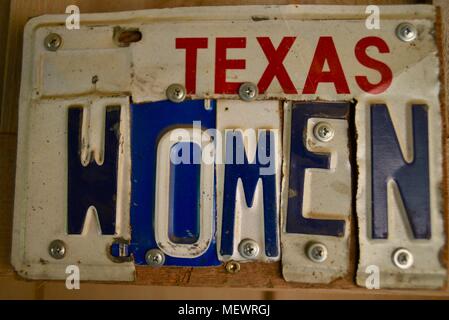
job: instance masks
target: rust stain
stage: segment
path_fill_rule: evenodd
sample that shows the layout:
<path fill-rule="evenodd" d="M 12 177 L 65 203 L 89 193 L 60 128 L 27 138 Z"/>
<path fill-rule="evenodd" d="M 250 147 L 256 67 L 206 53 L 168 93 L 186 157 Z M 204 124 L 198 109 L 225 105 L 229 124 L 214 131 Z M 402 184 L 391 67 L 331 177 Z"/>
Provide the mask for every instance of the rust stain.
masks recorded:
<path fill-rule="evenodd" d="M 252 21 L 257 22 L 270 20 L 270 18 L 266 16 L 253 16 L 251 17 Z"/>
<path fill-rule="evenodd" d="M 142 39 L 142 34 L 139 29 L 135 28 L 130 28 L 126 29 L 116 26 L 118 27 L 114 27 L 114 32 L 113 36 L 116 43 L 121 47 L 128 47 L 131 43 L 135 43 L 141 41 Z"/>
<path fill-rule="evenodd" d="M 445 61 L 448 57 L 444 58 L 443 22 L 441 12 L 441 7 L 436 7 L 436 17 L 435 28 L 436 34 L 435 36 L 439 54 L 440 70 L 440 103 L 442 123 L 442 140 L 443 162 L 443 176 L 442 185 L 443 207 L 444 230 L 446 237 L 446 244 L 442 249 L 440 258 L 441 262 L 447 270 L 448 267 L 449 255 L 448 241 L 447 240 L 448 234 L 449 212 L 449 187 L 448 156 L 449 147 L 448 144 L 449 131 L 448 124 L 448 117 L 446 101 L 446 89 L 447 83 L 445 75 L 448 70 L 446 70 Z M 447 280 L 444 289 L 447 290 L 448 288 Z"/>

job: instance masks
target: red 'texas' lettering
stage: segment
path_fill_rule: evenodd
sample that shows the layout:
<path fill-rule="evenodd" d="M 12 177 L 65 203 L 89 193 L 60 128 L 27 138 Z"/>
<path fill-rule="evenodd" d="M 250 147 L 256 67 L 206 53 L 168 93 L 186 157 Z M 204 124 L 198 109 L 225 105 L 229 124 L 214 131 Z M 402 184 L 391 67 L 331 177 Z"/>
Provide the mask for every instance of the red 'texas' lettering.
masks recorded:
<path fill-rule="evenodd" d="M 319 39 L 309 71 L 304 85 L 303 94 L 315 94 L 320 83 L 333 83 L 338 94 L 349 94 L 350 92 L 342 66 L 332 37 L 326 36 Z M 276 49 L 269 37 L 257 37 L 258 42 L 268 60 L 268 64 L 258 83 L 259 91 L 264 94 L 276 77 L 285 94 L 294 94 L 298 93 L 284 65 L 284 61 L 297 37 L 284 37 Z M 358 85 L 363 91 L 373 94 L 379 94 L 385 91 L 390 87 L 393 78 L 392 69 L 386 64 L 367 55 L 368 47 L 376 47 L 379 53 L 390 53 L 389 47 L 386 42 L 378 37 L 371 36 L 360 39 L 355 47 L 355 56 L 360 64 L 379 73 L 381 77 L 380 81 L 376 83 L 371 83 L 366 76 L 356 74 L 355 79 Z M 246 48 L 246 38 L 242 37 L 216 38 L 215 81 L 215 94 L 236 94 L 242 82 L 227 82 L 226 77 L 227 70 L 234 69 L 246 69 L 246 63 L 245 59 L 227 59 L 227 49 L 241 49 Z M 185 66 L 185 85 L 188 94 L 196 94 L 196 88 L 198 49 L 208 49 L 208 38 L 176 38 L 176 49 L 185 49 L 186 53 Z M 329 71 L 323 71 L 324 65 L 327 61 Z"/>
<path fill-rule="evenodd" d="M 296 39 L 296 37 L 284 37 L 279 45 L 277 49 L 275 49 L 269 37 L 258 37 L 257 39 L 269 63 L 258 84 L 258 88 L 261 93 L 265 92 L 275 77 L 277 78 L 284 92 L 288 94 L 296 94 L 297 91 L 288 73 L 283 64 L 283 62 L 289 51 Z"/>
<path fill-rule="evenodd" d="M 227 59 L 227 48 L 246 48 L 246 38 L 242 37 L 238 37 L 236 38 L 216 38 L 216 50 L 215 73 L 215 93 L 220 94 L 235 94 L 239 88 L 242 83 L 230 82 L 226 82 L 226 70 L 231 69 L 246 69 L 246 61 L 242 59 L 238 59 L 230 60 Z"/>
<path fill-rule="evenodd" d="M 188 94 L 194 94 L 196 91 L 196 84 L 197 62 L 197 57 L 198 49 L 204 49 L 208 48 L 208 38 L 176 38 L 176 49 L 186 49 L 185 76 L 185 84 L 186 90 Z"/>
<path fill-rule="evenodd" d="M 349 94 L 350 92 L 337 52 L 332 37 L 320 37 L 304 87 L 303 94 L 315 94 L 318 84 L 322 82 L 328 83 L 333 82 L 338 94 Z M 329 67 L 329 71 L 323 71 L 324 63 L 327 61 Z"/>
<path fill-rule="evenodd" d="M 381 80 L 377 83 L 373 84 L 369 82 L 366 76 L 355 76 L 356 81 L 360 88 L 366 92 L 374 94 L 379 94 L 383 92 L 388 89 L 392 82 L 393 75 L 391 69 L 385 64 L 368 56 L 366 50 L 368 47 L 373 46 L 377 48 L 380 53 L 389 53 L 390 51 L 388 46 L 385 41 L 378 37 L 370 36 L 372 37 L 366 37 L 362 39 L 356 44 L 355 49 L 355 55 L 358 61 L 363 65 L 368 68 L 373 69 L 379 72 L 381 76 Z"/>

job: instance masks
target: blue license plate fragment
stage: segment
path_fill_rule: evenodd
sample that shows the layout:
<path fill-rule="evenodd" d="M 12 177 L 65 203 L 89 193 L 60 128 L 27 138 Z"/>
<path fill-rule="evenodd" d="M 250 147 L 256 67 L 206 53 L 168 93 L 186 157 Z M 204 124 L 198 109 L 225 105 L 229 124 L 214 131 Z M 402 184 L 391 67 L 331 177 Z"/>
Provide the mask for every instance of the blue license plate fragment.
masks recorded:
<path fill-rule="evenodd" d="M 177 104 L 166 101 L 152 103 L 131 105 L 131 116 L 132 170 L 131 177 L 132 185 L 131 208 L 131 236 L 130 251 L 137 265 L 147 265 L 150 258 L 147 253 L 155 249 L 161 250 L 165 256 L 164 265 L 187 266 L 208 266 L 219 265 L 217 254 L 215 233 L 216 225 L 214 163 L 207 165 L 201 161 L 202 142 L 194 139 L 185 128 L 192 127 L 195 121 L 201 124 L 200 131 L 216 127 L 216 105 L 213 101 L 206 110 L 205 100 L 196 100 Z M 201 177 L 203 166 L 212 167 L 212 174 L 207 175 L 210 181 L 204 181 L 206 177 Z M 178 139 L 176 128 L 186 134 Z M 177 156 L 181 162 L 173 161 Z M 163 138 L 168 137 L 167 144 Z M 168 135 L 172 136 L 172 144 Z M 174 157 L 169 156 L 174 153 Z"/>

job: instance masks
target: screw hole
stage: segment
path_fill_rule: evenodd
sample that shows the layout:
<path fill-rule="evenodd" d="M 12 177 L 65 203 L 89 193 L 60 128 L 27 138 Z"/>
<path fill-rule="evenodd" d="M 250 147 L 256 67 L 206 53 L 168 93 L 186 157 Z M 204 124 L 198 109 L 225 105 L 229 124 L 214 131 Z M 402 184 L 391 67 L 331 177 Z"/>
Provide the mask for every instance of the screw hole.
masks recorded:
<path fill-rule="evenodd" d="M 124 29 L 120 27 L 115 27 L 114 30 L 114 39 L 118 46 L 123 47 L 128 47 L 131 43 L 135 43 L 141 41 L 142 39 L 142 33 L 137 29 Z"/>

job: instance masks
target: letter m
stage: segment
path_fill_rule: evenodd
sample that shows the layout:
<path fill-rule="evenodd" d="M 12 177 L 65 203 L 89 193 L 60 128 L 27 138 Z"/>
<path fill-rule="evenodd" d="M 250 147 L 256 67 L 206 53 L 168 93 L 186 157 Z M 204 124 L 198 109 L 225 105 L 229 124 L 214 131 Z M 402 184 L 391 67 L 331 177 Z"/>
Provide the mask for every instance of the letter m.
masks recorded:
<path fill-rule="evenodd" d="M 93 206 L 96 210 L 103 235 L 115 235 L 116 213 L 117 173 L 119 139 L 120 109 L 115 108 L 107 108 L 106 113 L 104 139 L 104 151 L 103 162 L 100 166 L 93 158 L 85 167 L 81 161 L 81 144 L 82 136 L 81 132 L 82 126 L 83 108 L 69 108 L 68 113 L 68 229 L 68 234 L 81 234 L 83 229 L 86 216 L 89 207 Z"/>
<path fill-rule="evenodd" d="M 415 239 L 429 239 L 431 236 L 429 186 L 429 162 L 428 139 L 428 116 L 427 107 L 423 105 L 412 105 L 413 131 L 413 149 L 414 159 L 409 163 L 404 160 L 387 107 L 383 105 L 371 105 L 371 126 L 372 170 L 371 174 L 372 180 L 372 239 L 388 239 L 388 183 L 393 180 L 396 184 L 413 234 Z"/>
<path fill-rule="evenodd" d="M 231 131 L 226 133 L 226 162 L 224 178 L 223 212 L 222 227 L 221 250 L 221 255 L 232 255 L 234 244 L 234 230 L 237 187 L 239 180 L 241 180 L 247 206 L 252 208 L 257 185 L 260 179 L 262 181 L 263 191 L 263 208 L 265 244 L 265 253 L 267 257 L 277 257 L 279 252 L 278 245 L 276 190 L 276 177 L 274 169 L 268 174 L 264 174 L 269 167 L 275 168 L 275 135 L 273 131 L 264 130 L 259 133 L 256 153 L 252 162 L 248 161 L 244 146 L 242 132 L 238 131 Z M 266 164 L 262 158 L 268 155 Z"/>

